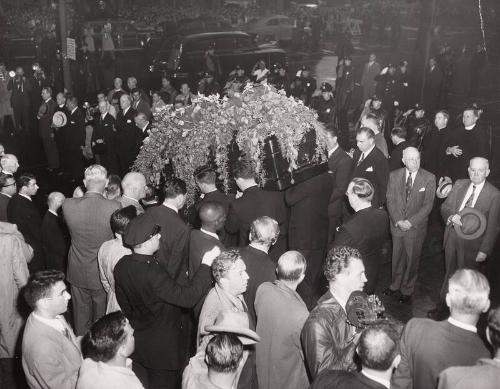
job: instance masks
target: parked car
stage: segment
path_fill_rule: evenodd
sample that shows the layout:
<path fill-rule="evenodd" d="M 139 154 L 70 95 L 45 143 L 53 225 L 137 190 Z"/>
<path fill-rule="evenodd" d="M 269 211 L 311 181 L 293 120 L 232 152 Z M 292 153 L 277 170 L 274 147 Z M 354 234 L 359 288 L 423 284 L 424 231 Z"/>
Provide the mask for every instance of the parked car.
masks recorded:
<path fill-rule="evenodd" d="M 223 79 L 239 65 L 245 68 L 248 75 L 256 62 L 263 59 L 269 69 L 275 63 L 287 64 L 286 51 L 274 45 L 257 45 L 249 34 L 239 31 L 231 31 L 227 32 L 218 32 L 178 35 L 165 40 L 156 54 L 149 69 L 152 75 L 153 84 L 161 76 L 171 77 L 173 84 L 178 87 L 183 82 L 187 82 L 192 86 L 196 85 L 202 74 L 206 69 L 205 62 L 205 54 L 209 46 L 214 45 L 215 53 L 219 58 Z"/>
<path fill-rule="evenodd" d="M 246 32 L 266 38 L 266 37 L 271 38 L 277 41 L 291 41 L 294 37 L 294 32 L 296 28 L 293 22 L 289 17 L 282 15 L 273 15 L 250 21 L 244 28 Z"/>

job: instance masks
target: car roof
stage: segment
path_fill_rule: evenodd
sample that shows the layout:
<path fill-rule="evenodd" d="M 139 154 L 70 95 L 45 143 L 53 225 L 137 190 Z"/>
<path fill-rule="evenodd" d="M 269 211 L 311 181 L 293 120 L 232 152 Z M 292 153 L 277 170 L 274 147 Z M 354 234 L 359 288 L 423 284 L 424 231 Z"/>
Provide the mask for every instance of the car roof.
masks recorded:
<path fill-rule="evenodd" d="M 183 37 L 187 40 L 190 40 L 202 38 L 211 38 L 211 37 L 215 38 L 223 36 L 245 37 L 249 37 L 251 36 L 247 33 L 242 31 L 225 31 L 221 32 L 216 32 L 202 33 L 188 34 Z"/>
<path fill-rule="evenodd" d="M 282 18 L 290 19 L 291 18 L 285 15 L 280 15 L 276 14 L 278 15 L 272 15 L 268 16 L 258 19 L 256 19 L 260 22 L 271 20 L 271 19 Z"/>

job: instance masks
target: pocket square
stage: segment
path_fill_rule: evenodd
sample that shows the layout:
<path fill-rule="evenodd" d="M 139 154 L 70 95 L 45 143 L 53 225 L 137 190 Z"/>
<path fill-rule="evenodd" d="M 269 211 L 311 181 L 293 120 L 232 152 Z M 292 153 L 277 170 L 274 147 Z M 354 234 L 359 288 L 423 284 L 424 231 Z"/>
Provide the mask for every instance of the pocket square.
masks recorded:
<path fill-rule="evenodd" d="M 423 187 L 419 189 L 419 192 L 424 192 L 425 191 L 425 187 Z"/>
<path fill-rule="evenodd" d="M 365 170 L 368 172 L 373 172 L 374 171 L 372 166 L 369 167 Z"/>
<path fill-rule="evenodd" d="M 128 118 L 127 123 L 131 123 L 131 120 L 129 119 Z"/>
<path fill-rule="evenodd" d="M 70 121 L 71 124 L 75 124 L 75 122 L 74 121 Z"/>

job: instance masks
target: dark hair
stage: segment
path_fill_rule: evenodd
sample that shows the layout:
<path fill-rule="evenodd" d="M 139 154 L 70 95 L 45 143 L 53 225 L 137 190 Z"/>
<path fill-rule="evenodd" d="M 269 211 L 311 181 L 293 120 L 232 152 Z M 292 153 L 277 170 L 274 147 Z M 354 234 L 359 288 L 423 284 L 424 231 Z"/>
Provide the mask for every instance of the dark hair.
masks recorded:
<path fill-rule="evenodd" d="M 119 348 L 123 343 L 126 337 L 125 327 L 128 321 L 125 316 L 120 310 L 106 315 L 96 321 L 82 339 L 82 353 L 85 358 L 90 358 L 96 362 L 107 362 L 114 358 Z"/>
<path fill-rule="evenodd" d="M 35 179 L 37 178 L 32 174 L 30 173 L 23 173 L 16 181 L 16 185 L 18 192 L 22 187 L 26 186 L 26 188 L 29 184 L 30 180 Z"/>
<path fill-rule="evenodd" d="M 338 130 L 332 125 L 326 125 L 324 131 L 330 135 L 330 136 L 334 137 L 338 137 Z"/>
<path fill-rule="evenodd" d="M 165 91 L 162 91 L 158 92 L 158 94 L 161 99 L 164 103 L 169 104 L 171 100 L 172 97 L 171 97 L 170 93 L 169 93 Z"/>
<path fill-rule="evenodd" d="M 490 310 L 488 317 L 488 326 L 490 341 L 494 349 L 495 353 L 500 349 L 500 306 Z"/>
<path fill-rule="evenodd" d="M 48 92 L 50 96 L 51 94 L 52 96 L 52 88 L 50 86 L 46 86 L 42 88 L 42 92 L 44 90 Z"/>
<path fill-rule="evenodd" d="M 407 139 L 407 131 L 405 128 L 401 127 L 394 127 L 391 131 L 391 136 L 396 136 L 402 139 Z"/>
<path fill-rule="evenodd" d="M 352 193 L 358 197 L 358 198 L 363 199 L 370 202 L 373 198 L 375 190 L 373 186 L 370 181 L 364 178 L 355 177 L 351 180 L 352 186 Z"/>
<path fill-rule="evenodd" d="M 118 175 L 114 174 L 112 174 L 108 176 L 108 181 L 107 188 L 106 188 L 108 191 L 113 192 L 119 190 L 121 191 L 121 179 Z"/>
<path fill-rule="evenodd" d="M 130 91 L 130 95 L 134 94 L 135 93 L 140 93 L 140 90 L 138 88 L 134 88 Z"/>
<path fill-rule="evenodd" d="M 384 371 L 390 368 L 392 363 L 399 352 L 399 335 L 395 328 L 388 324 L 375 324 L 377 325 L 368 326 L 361 335 L 357 351 L 363 367 L 366 367 L 373 370 Z"/>
<path fill-rule="evenodd" d="M 208 343 L 206 349 L 206 363 L 208 368 L 220 373 L 230 373 L 236 371 L 243 355 L 243 344 L 235 334 L 229 333 L 219 333 L 212 338 Z"/>
<path fill-rule="evenodd" d="M 124 233 L 125 229 L 131 220 L 136 216 L 137 216 L 137 212 L 136 208 L 132 205 L 119 209 L 113 212 L 111 216 L 110 221 L 111 229 L 114 234 L 118 234 L 122 235 Z"/>
<path fill-rule="evenodd" d="M 143 201 L 151 201 L 156 199 L 157 197 L 157 192 L 156 187 L 152 184 L 148 184 L 147 183 L 145 193 L 146 191 L 146 195 L 143 199 Z"/>
<path fill-rule="evenodd" d="M 239 159 L 235 164 L 233 170 L 233 174 L 235 179 L 239 178 L 246 179 L 255 179 L 256 177 L 255 166 L 254 162 L 248 159 Z"/>
<path fill-rule="evenodd" d="M 11 174 L 1 173 L 0 174 L 0 189 L 1 189 L 7 185 L 7 180 L 10 179 L 14 179 L 14 178 Z"/>
<path fill-rule="evenodd" d="M 66 101 L 69 101 L 76 106 L 78 106 L 78 98 L 76 96 L 69 94 L 67 94 L 66 97 Z"/>
<path fill-rule="evenodd" d="M 338 246 L 340 247 L 335 247 L 330 250 L 327 255 L 324 266 L 324 272 L 325 278 L 329 281 L 334 280 L 337 275 L 347 268 L 348 268 L 353 258 L 357 259 L 362 260 L 360 252 L 356 249 L 351 247 L 345 246 Z"/>
<path fill-rule="evenodd" d="M 361 134 L 363 133 L 367 135 L 367 137 L 373 139 L 375 136 L 375 134 L 373 130 L 367 127 L 360 127 L 356 132 L 356 134 Z"/>
<path fill-rule="evenodd" d="M 179 195 L 184 195 L 187 193 L 187 189 L 186 184 L 182 179 L 176 178 L 172 178 L 165 183 L 163 187 L 163 194 L 165 199 L 172 199 L 178 196 Z"/>
<path fill-rule="evenodd" d="M 195 169 L 194 174 L 193 174 L 196 180 L 197 181 L 201 183 L 208 184 L 215 184 L 216 180 L 216 174 L 215 170 L 211 167 L 207 165 L 203 165 Z"/>
<path fill-rule="evenodd" d="M 37 301 L 41 299 L 49 296 L 53 286 L 60 281 L 64 281 L 65 277 L 61 271 L 53 270 L 48 270 L 46 271 L 40 271 L 32 274 L 28 280 L 27 284 L 24 289 L 24 297 L 28 305 L 33 309 L 35 309 Z"/>

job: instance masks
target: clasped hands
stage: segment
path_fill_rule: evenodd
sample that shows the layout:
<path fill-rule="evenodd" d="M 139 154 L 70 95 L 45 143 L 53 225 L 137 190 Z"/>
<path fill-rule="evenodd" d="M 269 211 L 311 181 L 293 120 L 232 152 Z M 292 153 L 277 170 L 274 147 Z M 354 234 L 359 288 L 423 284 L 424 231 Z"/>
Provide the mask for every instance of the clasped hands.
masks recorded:
<path fill-rule="evenodd" d="M 404 232 L 405 232 L 411 229 L 412 225 L 410 221 L 406 220 L 400 220 L 395 223 L 395 226 Z"/>

